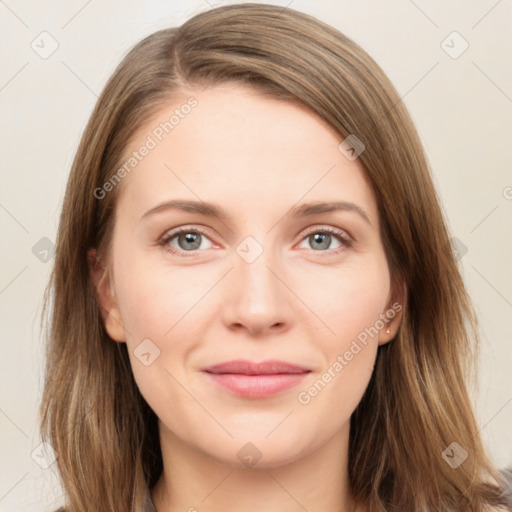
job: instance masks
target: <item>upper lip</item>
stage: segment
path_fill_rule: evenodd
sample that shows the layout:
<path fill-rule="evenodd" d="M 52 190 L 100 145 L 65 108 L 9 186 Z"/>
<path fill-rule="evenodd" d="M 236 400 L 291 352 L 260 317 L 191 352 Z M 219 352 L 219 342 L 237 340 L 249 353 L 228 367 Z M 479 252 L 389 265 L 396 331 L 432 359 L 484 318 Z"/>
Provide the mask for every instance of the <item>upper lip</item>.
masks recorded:
<path fill-rule="evenodd" d="M 263 361 L 258 363 L 245 360 L 233 360 L 213 365 L 203 369 L 204 372 L 219 374 L 233 374 L 256 375 L 287 374 L 305 373 L 310 371 L 309 369 L 304 367 L 283 361 L 277 360 L 271 360 Z"/>

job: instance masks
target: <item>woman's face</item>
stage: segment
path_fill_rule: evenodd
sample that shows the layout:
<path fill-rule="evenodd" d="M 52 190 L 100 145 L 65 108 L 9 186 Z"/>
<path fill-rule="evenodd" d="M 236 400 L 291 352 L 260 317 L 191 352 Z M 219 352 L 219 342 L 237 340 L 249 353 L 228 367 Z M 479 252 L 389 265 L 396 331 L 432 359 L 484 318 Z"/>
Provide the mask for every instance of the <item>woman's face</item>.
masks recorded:
<path fill-rule="evenodd" d="M 112 339 L 127 344 L 134 376 L 144 398 L 159 417 L 161 435 L 227 463 L 275 467 L 313 452 L 337 435 L 347 440 L 349 420 L 370 379 L 379 343 L 386 343 L 396 334 L 401 308 L 392 292 L 388 267 L 379 232 L 377 205 L 358 158 L 337 148 L 342 141 L 320 118 L 300 106 L 262 96 L 247 87 L 226 84 L 205 90 L 185 92 L 144 126 L 126 151 L 126 159 L 137 158 L 121 184 L 109 262 L 111 273 L 100 292 L 106 327 Z M 212 366 L 242 360 L 251 364 L 234 364 L 218 368 Z M 338 203 L 339 209 L 317 206 L 321 203 Z M 284 364 L 257 365 L 266 361 L 279 361 Z M 184 207 L 170 206 L 176 200 Z"/>

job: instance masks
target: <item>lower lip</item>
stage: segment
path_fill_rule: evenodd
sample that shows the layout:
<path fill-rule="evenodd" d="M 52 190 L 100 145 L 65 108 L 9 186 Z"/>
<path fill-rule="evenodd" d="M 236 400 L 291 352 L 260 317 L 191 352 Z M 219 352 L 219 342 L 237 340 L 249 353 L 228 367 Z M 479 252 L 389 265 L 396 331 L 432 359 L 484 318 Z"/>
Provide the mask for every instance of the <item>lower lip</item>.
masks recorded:
<path fill-rule="evenodd" d="M 261 398 L 271 396 L 295 386 L 301 382 L 310 372 L 299 373 L 295 374 L 278 374 L 256 375 L 232 374 L 216 374 L 204 372 L 220 386 L 240 396 L 251 398 Z"/>

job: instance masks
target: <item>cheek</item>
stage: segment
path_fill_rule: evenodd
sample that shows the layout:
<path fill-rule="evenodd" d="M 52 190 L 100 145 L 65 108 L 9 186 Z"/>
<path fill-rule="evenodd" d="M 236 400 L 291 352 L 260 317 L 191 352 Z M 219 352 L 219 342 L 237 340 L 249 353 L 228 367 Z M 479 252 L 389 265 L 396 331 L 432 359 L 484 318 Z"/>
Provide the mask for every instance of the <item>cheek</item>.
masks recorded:
<path fill-rule="evenodd" d="M 386 311 L 390 282 L 386 259 L 369 258 L 363 264 L 347 265 L 333 272 L 333 268 L 317 270 L 314 276 L 309 275 L 302 281 L 302 292 L 304 300 L 328 328 L 322 329 L 323 336 L 319 336 L 318 331 L 312 333 L 316 348 L 322 353 L 323 367 L 319 371 L 318 379 L 310 387 L 299 390 L 303 393 L 298 395 L 299 403 L 323 412 L 328 411 L 335 423 L 346 420 L 357 406 L 367 386 L 372 374 L 378 347 L 378 332 L 383 327 L 382 316 Z M 315 282 L 315 287 L 311 288 L 311 282 Z"/>
<path fill-rule="evenodd" d="M 350 260 L 336 267 L 320 266 L 315 269 L 296 273 L 301 278 L 296 278 L 296 292 L 318 317 L 328 329 L 326 331 L 329 347 L 343 348 L 343 345 L 368 328 L 374 326 L 379 317 L 385 310 L 390 288 L 390 279 L 386 261 L 384 255 L 377 256 L 368 254 L 368 256 Z"/>
<path fill-rule="evenodd" d="M 203 304 L 201 300 L 213 286 L 217 277 L 210 271 L 189 267 L 178 269 L 169 269 L 162 266 L 158 267 L 140 257 L 127 257 L 116 261 L 116 293 L 122 320 L 127 332 L 127 345 L 134 377 L 142 394 L 154 410 L 160 410 L 171 388 L 179 395 L 179 388 L 172 376 L 182 382 L 183 372 L 181 365 L 204 337 L 205 321 L 200 321 L 204 316 Z"/>
<path fill-rule="evenodd" d="M 172 338 L 172 330 L 189 314 L 194 314 L 195 307 L 208 291 L 210 281 L 214 283 L 211 273 L 205 273 L 200 270 L 158 268 L 148 263 L 147 265 L 142 258 L 131 262 L 127 260 L 118 266 L 116 270 L 116 289 L 119 295 L 119 305 L 125 326 L 129 333 L 128 338 L 133 345 L 140 337 L 160 340 Z"/>

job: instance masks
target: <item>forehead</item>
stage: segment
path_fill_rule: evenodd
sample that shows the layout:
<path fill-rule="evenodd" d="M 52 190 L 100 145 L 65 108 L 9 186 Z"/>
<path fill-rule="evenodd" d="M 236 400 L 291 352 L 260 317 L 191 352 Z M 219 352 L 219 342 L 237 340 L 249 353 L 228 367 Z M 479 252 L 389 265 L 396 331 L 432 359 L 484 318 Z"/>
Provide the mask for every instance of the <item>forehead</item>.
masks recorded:
<path fill-rule="evenodd" d="M 120 201 L 138 202 L 149 208 L 157 201 L 185 197 L 232 205 L 240 212 L 240 206 L 256 206 L 261 210 L 264 205 L 291 206 L 303 199 L 309 201 L 330 201 L 349 200 L 363 203 L 370 217 L 376 216 L 373 194 L 367 182 L 364 168 L 358 159 L 351 161 L 337 148 L 343 138 L 310 109 L 297 103 L 264 96 L 253 89 L 237 84 L 223 84 L 203 90 L 182 90 L 169 103 L 164 105 L 138 131 L 125 152 L 125 160 L 145 145 L 152 147 L 122 182 Z"/>

